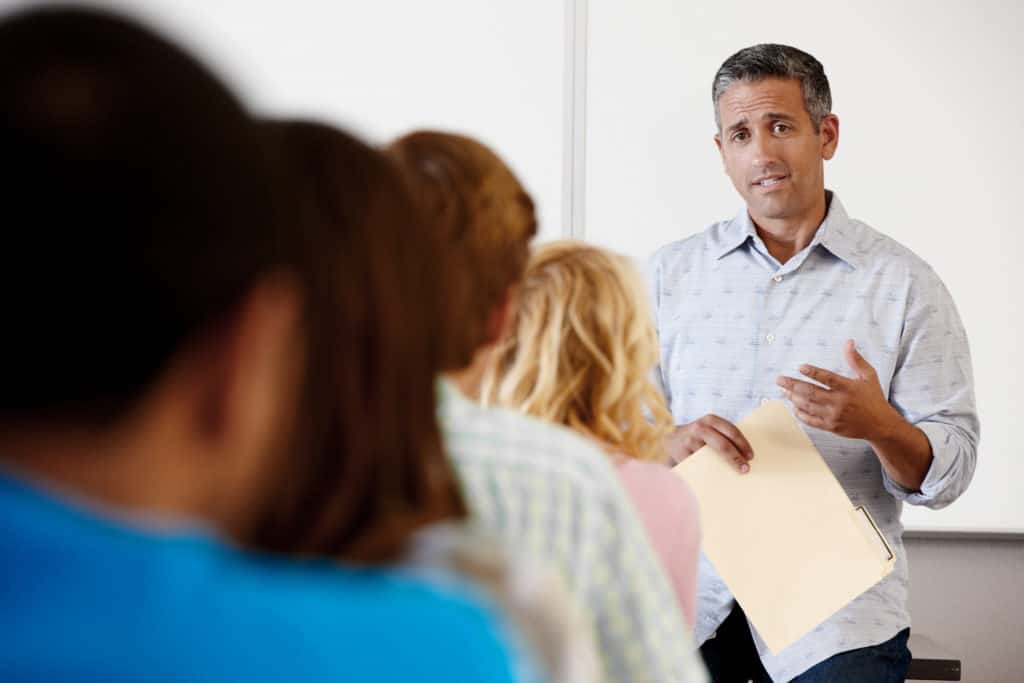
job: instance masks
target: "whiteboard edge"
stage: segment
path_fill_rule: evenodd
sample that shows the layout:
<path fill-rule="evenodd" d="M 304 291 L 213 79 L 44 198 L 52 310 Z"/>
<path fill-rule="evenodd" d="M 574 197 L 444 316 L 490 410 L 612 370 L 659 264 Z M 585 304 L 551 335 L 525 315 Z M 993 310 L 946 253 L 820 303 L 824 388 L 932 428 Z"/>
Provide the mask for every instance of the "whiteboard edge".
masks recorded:
<path fill-rule="evenodd" d="M 564 239 L 585 239 L 584 217 L 585 213 L 586 155 L 586 118 L 588 18 L 588 0 L 565 0 L 565 39 L 563 147 L 563 202 L 561 234 Z"/>

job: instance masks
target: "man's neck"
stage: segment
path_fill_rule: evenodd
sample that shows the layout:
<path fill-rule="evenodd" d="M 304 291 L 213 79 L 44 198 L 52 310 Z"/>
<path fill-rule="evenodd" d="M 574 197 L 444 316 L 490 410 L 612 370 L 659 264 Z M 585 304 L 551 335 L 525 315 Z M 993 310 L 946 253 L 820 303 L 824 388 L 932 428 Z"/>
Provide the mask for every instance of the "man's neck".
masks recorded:
<path fill-rule="evenodd" d="M 800 216 L 774 219 L 749 214 L 756 230 L 772 257 L 782 265 L 808 246 L 826 217 L 829 203 L 823 190 L 820 200 Z"/>

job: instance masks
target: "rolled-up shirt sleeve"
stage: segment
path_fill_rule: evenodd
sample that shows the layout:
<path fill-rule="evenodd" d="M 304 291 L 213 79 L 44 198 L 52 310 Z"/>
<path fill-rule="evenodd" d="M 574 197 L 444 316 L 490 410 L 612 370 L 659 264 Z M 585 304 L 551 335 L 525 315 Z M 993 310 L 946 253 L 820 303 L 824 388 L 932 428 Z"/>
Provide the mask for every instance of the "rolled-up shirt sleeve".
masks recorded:
<path fill-rule="evenodd" d="M 938 509 L 949 505 L 965 491 L 975 472 L 980 428 L 975 402 L 972 367 L 967 336 L 950 294 L 936 274 L 923 265 L 921 270 L 912 273 L 898 363 L 890 387 L 890 402 L 906 419 L 924 432 L 930 442 L 933 459 L 919 491 L 911 491 L 893 481 L 883 469 L 884 485 L 893 496 L 908 503 Z"/>

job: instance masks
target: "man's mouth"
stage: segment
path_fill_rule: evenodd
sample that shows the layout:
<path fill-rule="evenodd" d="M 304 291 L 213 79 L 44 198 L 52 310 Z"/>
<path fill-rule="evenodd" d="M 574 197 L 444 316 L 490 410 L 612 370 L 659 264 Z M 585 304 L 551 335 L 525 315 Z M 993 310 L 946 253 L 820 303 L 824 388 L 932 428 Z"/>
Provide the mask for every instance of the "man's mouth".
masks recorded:
<path fill-rule="evenodd" d="M 768 188 L 776 185 L 789 176 L 783 175 L 775 175 L 759 178 L 752 183 L 753 185 Z"/>

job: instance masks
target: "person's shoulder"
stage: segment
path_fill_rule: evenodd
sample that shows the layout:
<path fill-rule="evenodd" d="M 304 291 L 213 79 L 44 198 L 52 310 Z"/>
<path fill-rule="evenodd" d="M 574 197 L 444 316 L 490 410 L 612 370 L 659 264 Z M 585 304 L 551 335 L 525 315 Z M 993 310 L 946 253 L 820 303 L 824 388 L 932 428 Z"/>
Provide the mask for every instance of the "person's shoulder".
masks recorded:
<path fill-rule="evenodd" d="M 25 680 L 50 680 L 49 665 L 71 661 L 94 672 L 97 678 L 117 682 L 142 678 L 156 682 L 179 680 L 182 670 L 197 679 L 280 680 L 346 680 L 355 671 L 358 679 L 389 681 L 421 679 L 420 669 L 430 674 L 426 680 L 449 680 L 467 642 L 482 655 L 473 664 L 503 680 L 512 660 L 493 613 L 463 584 L 437 585 L 390 571 L 342 569 L 336 563 L 292 561 L 240 552 L 203 528 L 179 521 L 154 529 L 151 520 L 128 522 L 62 499 L 21 488 L 5 491 L 0 479 L 0 509 L 4 510 L 0 549 L 19 553 L 23 560 L 0 571 L 6 590 L 0 588 L 0 626 L 9 628 L 14 650 L 0 647 L 0 670 L 13 663 L 4 656 L 16 650 L 50 653 L 51 658 L 17 663 L 43 673 Z M 396 624 L 413 644 L 396 643 Z M 410 656 L 397 660 L 390 655 L 399 644 Z M 492 680 L 482 674 L 470 680 Z M 437 632 L 448 634 L 438 643 Z"/>
<path fill-rule="evenodd" d="M 474 651 L 467 664 L 470 680 L 511 680 L 512 654 L 505 641 L 503 627 L 478 592 L 453 579 L 444 582 L 404 574 L 395 570 L 342 568 L 333 563 L 297 562 L 238 554 L 225 560 L 205 603 L 213 614 L 207 626 L 238 634 L 227 642 L 244 644 L 248 658 L 261 657 L 261 649 L 314 677 L 343 673 L 350 678 L 371 677 L 375 680 L 445 680 L 464 664 L 463 650 Z M 403 657 L 392 657 L 396 646 L 401 646 Z"/>
<path fill-rule="evenodd" d="M 295 560 L 229 550 L 226 554 L 216 579 L 231 577 L 230 590 L 217 589 L 225 601 L 232 601 L 241 607 L 247 604 L 266 606 L 290 605 L 292 612 L 299 613 L 308 610 L 342 618 L 350 614 L 380 609 L 406 612 L 415 621 L 420 609 L 439 610 L 439 615 L 470 615 L 478 612 L 470 592 L 456 582 L 446 583 L 431 582 L 392 569 L 350 568 L 327 561 Z"/>
<path fill-rule="evenodd" d="M 698 232 L 668 243 L 657 249 L 648 261 L 652 269 L 669 266 L 678 263 L 685 263 L 703 254 L 705 250 L 722 241 L 733 227 L 733 219 L 716 221 Z"/>
<path fill-rule="evenodd" d="M 626 484 L 635 493 L 654 500 L 674 517 L 696 520 L 698 508 L 697 500 L 692 488 L 666 465 L 655 462 L 628 458 L 619 465 L 619 472 Z"/>
<path fill-rule="evenodd" d="M 933 287 L 941 284 L 941 279 L 930 263 L 910 248 L 890 235 L 879 230 L 858 219 L 849 219 L 848 224 L 855 252 L 858 256 L 863 266 L 892 272 L 902 278 L 906 279 L 911 286 Z"/>
<path fill-rule="evenodd" d="M 604 487 L 614 480 L 614 473 L 606 456 L 597 445 L 568 428 L 508 409 L 471 404 L 462 406 L 459 411 L 446 415 L 441 424 L 450 455 L 457 465 L 480 464 L 490 468 L 499 467 L 508 470 L 528 469 L 534 473 L 541 472 L 546 476 L 561 477 L 589 487 Z"/>
<path fill-rule="evenodd" d="M 614 506 L 628 505 L 621 484 L 607 455 L 593 442 L 569 428 L 501 407 L 485 407 L 459 396 L 442 411 L 441 425 L 447 452 L 458 472 L 510 480 L 542 479 L 568 491 L 577 491 L 584 495 L 579 499 L 587 506 Z"/>

